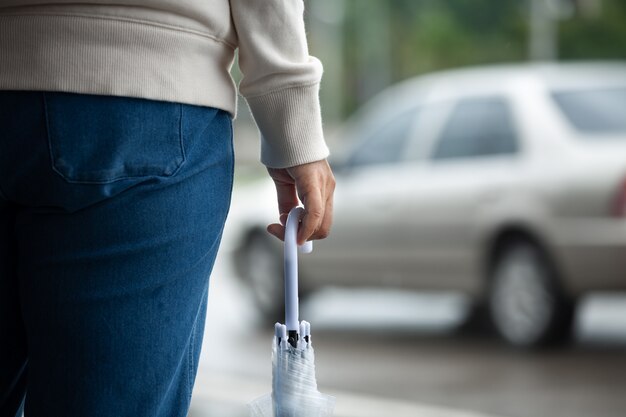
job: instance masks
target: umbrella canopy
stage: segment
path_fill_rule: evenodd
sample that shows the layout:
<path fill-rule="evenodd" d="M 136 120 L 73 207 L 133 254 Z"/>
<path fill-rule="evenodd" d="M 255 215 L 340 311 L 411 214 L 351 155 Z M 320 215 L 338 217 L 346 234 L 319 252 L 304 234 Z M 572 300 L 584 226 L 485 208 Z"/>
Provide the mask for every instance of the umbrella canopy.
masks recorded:
<path fill-rule="evenodd" d="M 296 237 L 300 217 L 304 210 L 299 207 L 290 211 L 286 225 L 285 238 L 285 301 L 286 311 L 285 324 L 276 323 L 272 347 L 272 393 L 254 400 L 250 405 L 251 417 L 332 417 L 335 399 L 318 391 L 315 375 L 314 353 L 309 322 L 298 322 L 297 252 Z M 309 241 L 305 246 L 301 247 L 301 251 L 310 252 L 312 247 Z"/>

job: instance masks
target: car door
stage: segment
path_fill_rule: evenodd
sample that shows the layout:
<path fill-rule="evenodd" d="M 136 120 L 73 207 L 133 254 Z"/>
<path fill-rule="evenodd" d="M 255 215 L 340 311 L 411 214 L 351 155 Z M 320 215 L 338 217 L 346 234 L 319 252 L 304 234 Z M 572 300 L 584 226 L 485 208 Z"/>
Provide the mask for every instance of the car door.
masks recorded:
<path fill-rule="evenodd" d="M 478 279 L 484 249 L 480 229 L 486 207 L 497 202 L 510 188 L 515 179 L 520 150 L 517 132 L 510 103 L 502 96 L 462 98 L 450 107 L 441 129 L 433 143 L 427 162 L 421 161 L 412 176 L 408 205 L 412 214 L 404 229 L 400 239 L 403 244 L 412 248 L 414 262 L 408 265 L 413 271 L 414 285 L 418 287 L 456 289 L 474 293 L 480 286 Z"/>
<path fill-rule="evenodd" d="M 402 217 L 405 206 L 405 183 L 400 180 L 406 159 L 406 154 L 420 116 L 419 108 L 414 107 L 370 124 L 350 154 L 336 174 L 337 180 L 333 228 L 331 235 L 316 250 L 316 277 L 325 284 L 358 285 L 373 285 L 390 284 L 394 277 L 394 268 L 390 267 L 398 250 L 398 241 L 394 235 L 398 217 Z"/>

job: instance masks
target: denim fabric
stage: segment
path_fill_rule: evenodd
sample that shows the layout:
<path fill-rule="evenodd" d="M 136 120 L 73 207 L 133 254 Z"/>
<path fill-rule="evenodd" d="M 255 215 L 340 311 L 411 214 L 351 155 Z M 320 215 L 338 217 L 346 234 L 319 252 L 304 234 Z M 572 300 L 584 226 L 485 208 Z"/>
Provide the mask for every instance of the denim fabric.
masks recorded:
<path fill-rule="evenodd" d="M 226 112 L 205 107 L 129 98 L 56 93 L 3 91 L 0 100 L 0 416 L 16 416 L 23 402 L 26 417 L 130 417 L 183 416 L 187 414 L 202 341 L 209 279 L 230 202 L 233 164 L 231 119 Z"/>

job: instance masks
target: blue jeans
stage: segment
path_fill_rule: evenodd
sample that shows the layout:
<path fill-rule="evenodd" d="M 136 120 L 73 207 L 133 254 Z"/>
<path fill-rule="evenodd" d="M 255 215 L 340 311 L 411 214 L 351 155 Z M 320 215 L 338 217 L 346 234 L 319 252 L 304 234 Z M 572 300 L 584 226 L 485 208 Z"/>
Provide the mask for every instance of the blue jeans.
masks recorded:
<path fill-rule="evenodd" d="M 0 96 L 0 416 L 16 416 L 23 407 L 26 417 L 183 416 L 187 414 L 201 347 L 207 302 L 208 283 L 230 202 L 233 166 L 231 117 L 223 111 L 205 107 L 129 98 L 58 93 L 1 91 Z"/>

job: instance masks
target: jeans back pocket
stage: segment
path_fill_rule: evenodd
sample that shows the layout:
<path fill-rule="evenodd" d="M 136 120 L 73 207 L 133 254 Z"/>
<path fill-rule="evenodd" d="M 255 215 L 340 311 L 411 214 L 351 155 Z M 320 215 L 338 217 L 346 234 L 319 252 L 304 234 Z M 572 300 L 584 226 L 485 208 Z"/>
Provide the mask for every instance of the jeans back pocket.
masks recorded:
<path fill-rule="evenodd" d="M 182 104 L 124 97 L 102 96 L 68 93 L 47 93 L 44 94 L 48 140 L 53 169 L 68 182 L 102 184 L 125 179 L 158 176 L 173 176 L 185 161 L 181 127 Z"/>

